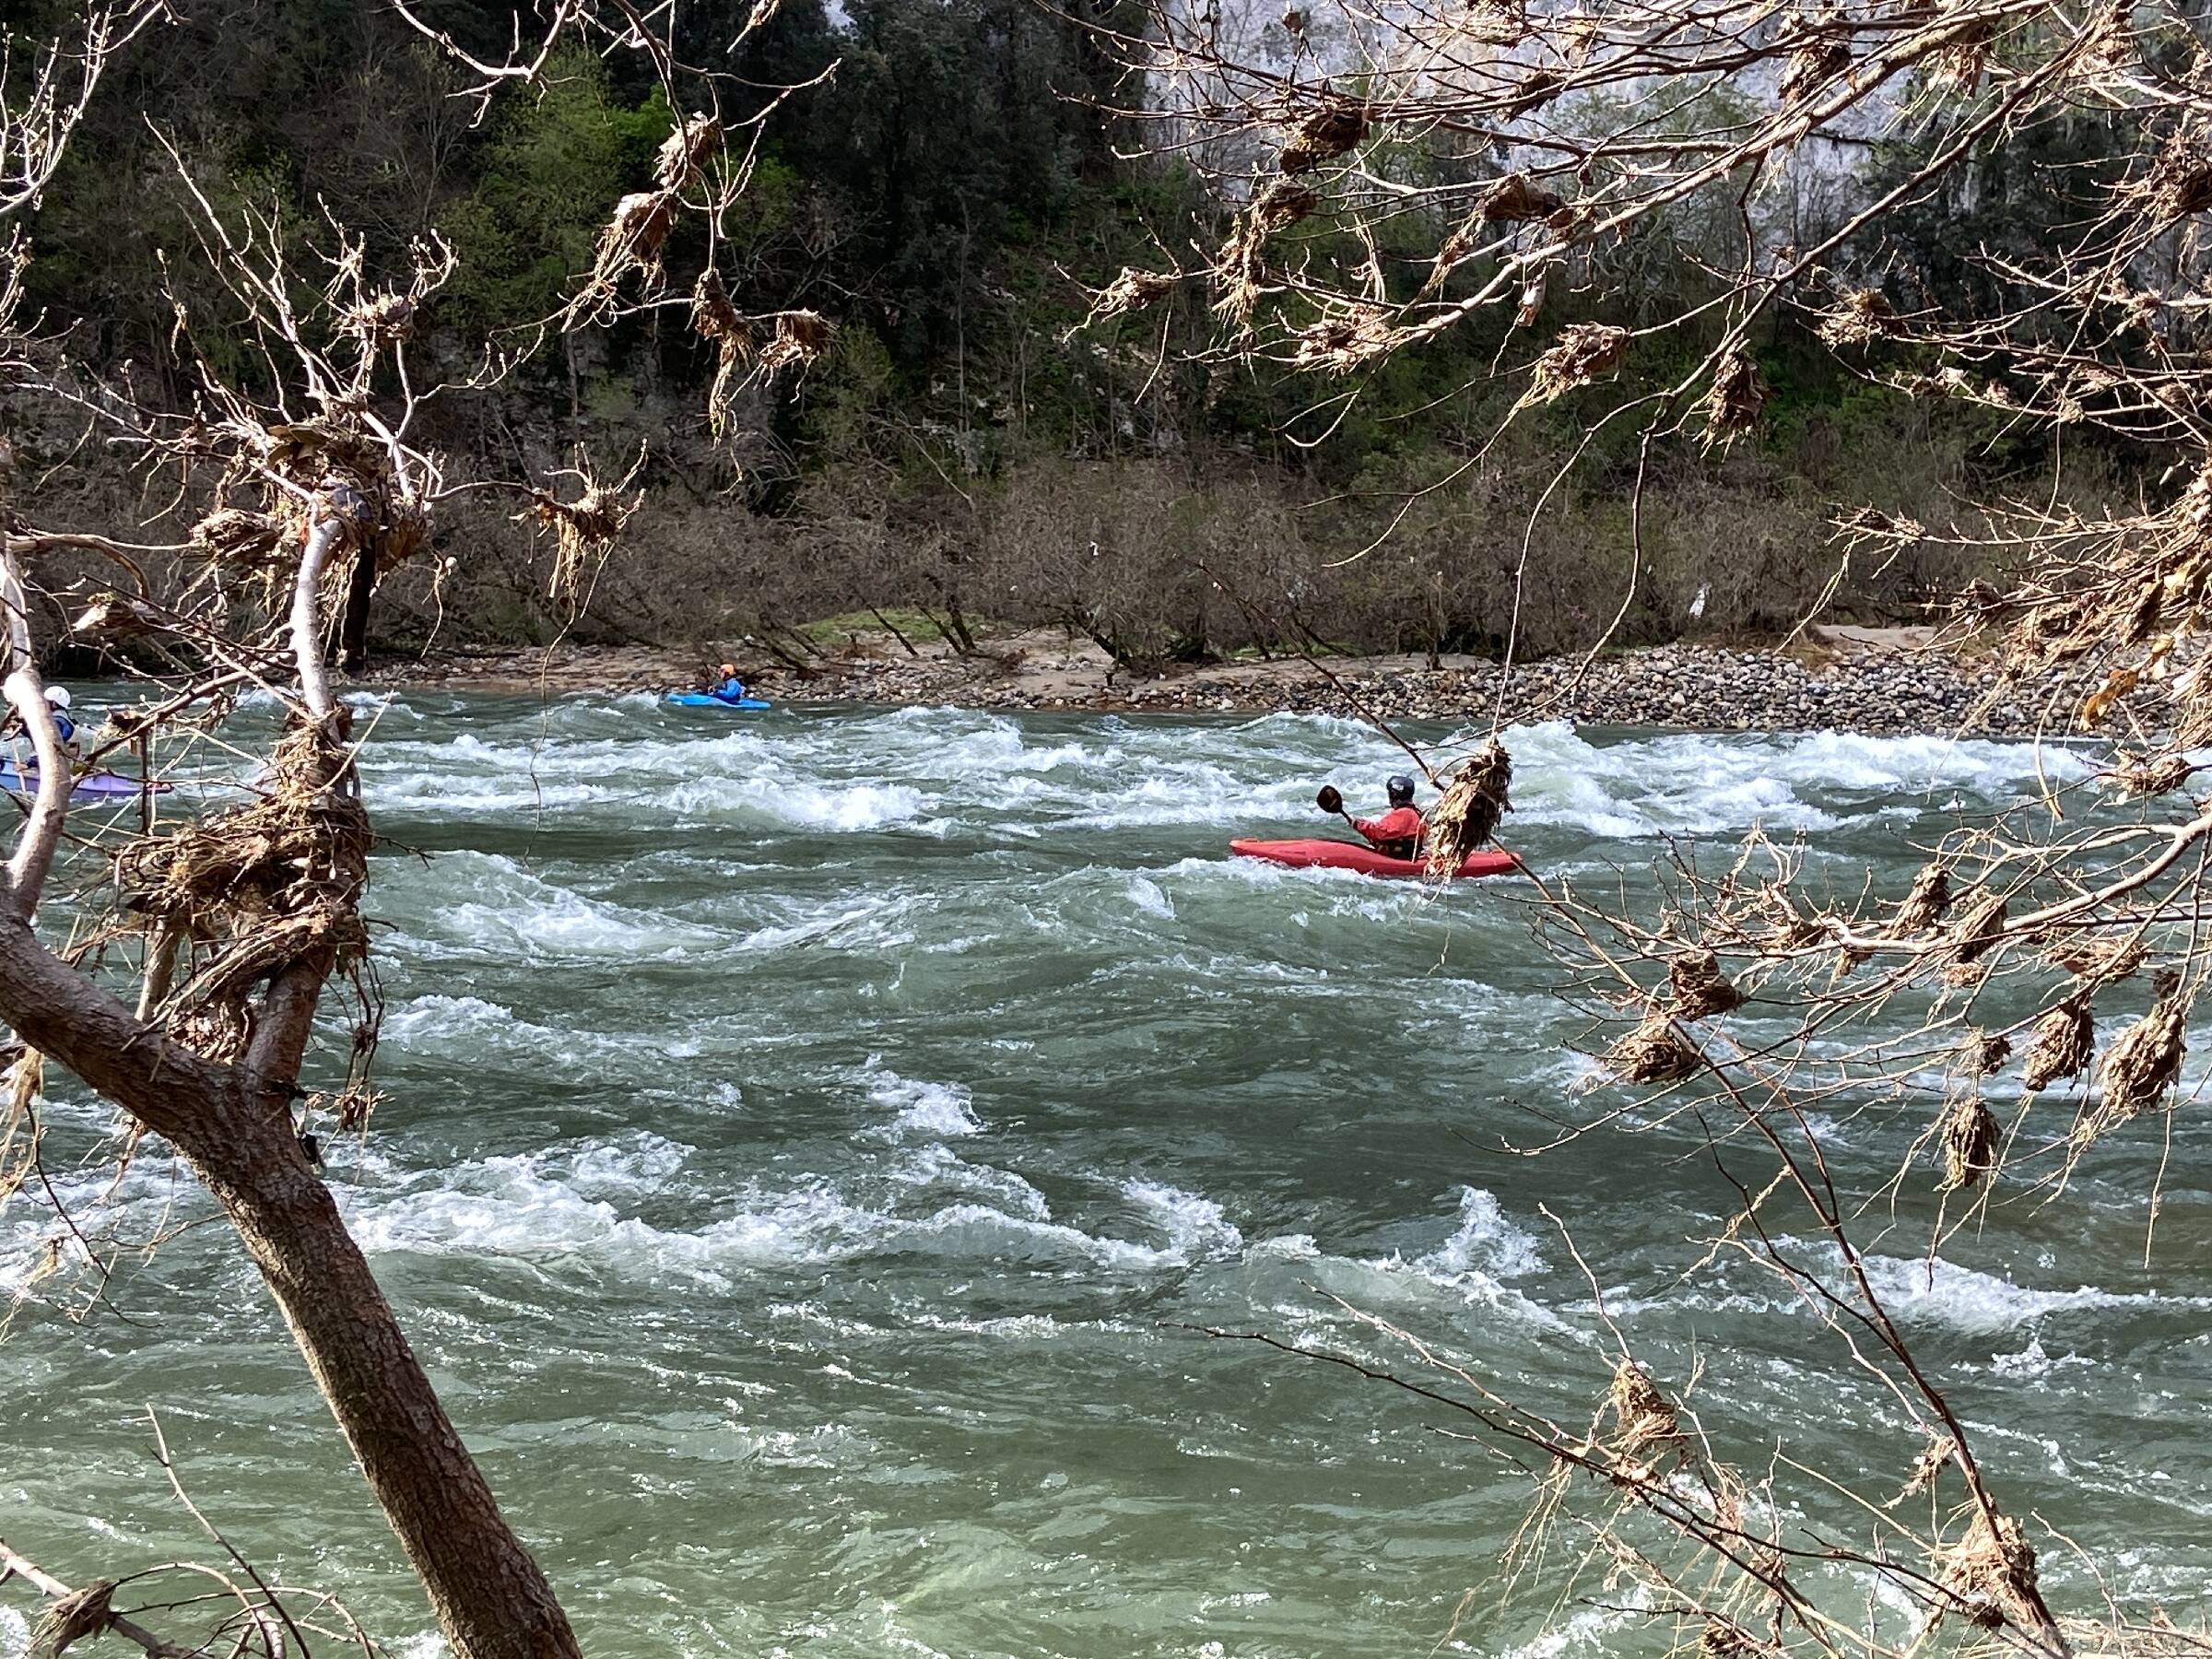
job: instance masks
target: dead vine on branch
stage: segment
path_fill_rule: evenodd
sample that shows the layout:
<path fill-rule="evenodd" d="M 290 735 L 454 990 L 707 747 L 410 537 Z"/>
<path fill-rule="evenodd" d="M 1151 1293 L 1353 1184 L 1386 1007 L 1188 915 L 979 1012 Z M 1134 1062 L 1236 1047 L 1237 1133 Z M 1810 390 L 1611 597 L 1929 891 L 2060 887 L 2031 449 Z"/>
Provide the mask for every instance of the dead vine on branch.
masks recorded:
<path fill-rule="evenodd" d="M 163 402 L 123 377 L 103 381 L 21 306 L 29 216 L 111 61 L 173 18 L 163 4 L 78 6 L 65 36 L 0 42 L 0 380 L 14 433 L 102 445 L 133 460 L 149 506 L 146 535 L 131 543 L 19 512 L 0 444 L 0 604 L 7 719 L 0 737 L 24 792 L 0 887 L 0 1015 L 14 1030 L 0 1116 L 0 1200 L 46 1205 L 55 1228 L 10 1306 L 105 1314 L 113 1264 L 208 1216 L 185 1203 L 150 1221 L 123 1181 L 145 1136 L 159 1136 L 236 1227 L 422 1583 L 456 1659 L 557 1659 L 578 1649 L 549 1583 L 493 1500 L 316 1171 L 316 1129 L 363 1130 L 378 1098 L 372 1070 L 382 1013 L 363 906 L 376 839 L 355 768 L 371 728 L 333 688 L 365 641 L 367 606 L 385 576 L 429 558 L 443 510 L 465 496 L 506 499 L 556 539 L 555 589 L 574 606 L 637 506 L 641 455 L 613 482 L 585 456 L 537 477 L 484 475 L 428 445 L 423 408 L 451 384 L 418 352 L 418 335 L 458 268 L 456 250 L 433 231 L 399 249 L 247 195 L 210 197 L 181 148 L 162 134 L 191 229 L 194 280 L 167 285 L 181 394 Z M 738 384 L 805 366 L 831 345 L 829 319 L 784 302 L 748 317 L 724 286 L 728 222 L 750 178 L 764 122 L 792 92 L 681 59 L 672 11 L 563 0 L 519 12 L 511 54 L 474 56 L 408 0 L 395 12 L 462 70 L 481 114 L 505 88 L 527 88 L 564 43 L 642 54 L 677 114 L 643 188 L 618 201 L 570 303 L 524 339 L 483 342 L 484 388 L 562 329 L 598 325 L 665 303 L 685 304 L 721 364 L 707 415 L 720 435 L 736 427 Z M 313 1627 L 213 1531 L 231 1565 L 211 1572 L 233 1606 L 194 1652 L 304 1653 Z M 42 1091 L 65 1071 L 123 1109 L 111 1138 L 69 1149 L 73 1163 L 111 1158 L 116 1177 L 96 1199 L 64 1201 Z M 120 1634 L 155 1653 L 189 1651 L 138 1633 L 117 1578 L 70 1590 L 14 1556 L 0 1558 L 51 1602 L 41 1640 L 51 1652 Z M 61 643 L 100 651 L 135 688 L 65 748 L 41 674 Z M 113 766 L 142 785 L 115 804 L 79 799 L 77 774 Z M 681 260 L 692 298 L 667 301 L 656 285 Z M 348 1619 L 316 1632 L 373 1651 Z M 774 16 L 763 0 L 744 32 Z"/>
<path fill-rule="evenodd" d="M 1539 1448 L 1532 1530 L 1508 1558 L 1509 1573 L 1566 1558 L 1544 1594 L 1588 1566 L 1617 1602 L 1630 1583 L 1698 1653 L 1904 1653 L 1934 1633 L 1994 1653 L 2202 1653 L 2202 1641 L 2122 1607 L 2063 1618 L 2045 1598 L 2035 1536 L 1893 1315 L 1855 1240 L 1874 1208 L 1927 1217 L 1926 1253 L 2064 1195 L 2082 1161 L 2161 1147 L 2189 1082 L 2189 1014 L 2212 970 L 2212 802 L 2192 800 L 2193 750 L 2212 741 L 2212 371 L 2206 364 L 2212 62 L 2199 21 L 2169 8 L 1980 0 L 1925 6 L 1827 5 L 1785 15 L 1731 0 L 1666 0 L 1654 10 L 1300 7 L 1288 68 L 1187 7 L 1148 6 L 1144 27 L 1108 36 L 1145 91 L 1113 112 L 1240 204 L 1225 236 L 1185 273 L 1131 274 L 1100 296 L 1093 320 L 1163 304 L 1203 272 L 1222 321 L 1202 360 L 1318 376 L 1308 414 L 1335 423 L 1377 367 L 1453 330 L 1477 333 L 1517 393 L 1505 418 L 1625 428 L 1640 445 L 1756 443 L 1772 402 L 1762 343 L 1794 320 L 1873 384 L 1983 409 L 2018 433 L 2101 434 L 2157 457 L 2136 502 L 2077 504 L 2065 477 L 1930 525 L 1877 501 L 1836 504 L 1838 544 L 1853 559 L 1947 548 L 1991 571 L 1942 616 L 1943 643 L 1985 650 L 1994 698 L 2035 699 L 2051 727 L 2126 745 L 2100 772 L 2057 755 L 2013 809 L 1963 814 L 1902 888 L 1830 887 L 1799 848 L 1756 830 L 1714 864 L 1687 844 L 1664 854 L 1657 896 L 1537 876 L 1533 912 L 1575 1003 L 1592 1015 L 1595 1108 L 1548 1125 L 1535 1152 L 1598 1132 L 1687 1135 L 1706 1147 L 1729 1206 L 1701 1261 L 1749 1264 L 1785 1286 L 1827 1332 L 1839 1364 L 1892 1402 L 1905 1439 L 1870 1457 L 1890 1468 L 1885 1493 L 1820 1476 L 1813 1496 L 1755 1479 L 1730 1487 L 1656 1374 L 1621 1354 L 1589 1432 L 1539 1426 L 1407 1333 L 1369 1323 L 1460 1385 L 1490 1443 Z M 2048 128 L 2088 114 L 2112 136 L 2112 154 L 2069 179 L 2064 229 L 2035 254 L 1971 256 L 1986 301 L 1918 282 L 1893 224 Z M 1608 307 L 1608 261 L 1632 237 L 1700 274 L 1675 310 L 1629 319 Z M 1875 1190 L 1842 1190 L 1813 1123 L 1894 1122 L 1910 1147 Z M 1837 174 L 1837 146 L 1911 143 L 1900 171 L 1850 179 L 1832 215 L 1808 227 L 1775 210 L 1793 185 Z M 1881 1580 L 1919 1610 L 1908 1628 L 1853 1623 L 1799 1575 L 1807 1559 Z M 1463 769 L 1452 777 L 1431 850 L 1447 862 L 1496 830 Z M 1814 1540 L 1779 1520 L 1841 1489 L 1846 1520 Z M 1939 1506 L 1910 1530 L 1886 1506 L 1900 1486 Z M 1688 1503 L 1679 1486 L 1688 1442 L 1714 1498 Z M 1725 208 L 1726 238 L 1692 241 L 1698 206 Z M 1535 1547 L 1566 1520 L 1583 1544 L 1560 1558 Z M 1632 525 L 1649 469 L 1641 463 L 1628 490 Z"/>

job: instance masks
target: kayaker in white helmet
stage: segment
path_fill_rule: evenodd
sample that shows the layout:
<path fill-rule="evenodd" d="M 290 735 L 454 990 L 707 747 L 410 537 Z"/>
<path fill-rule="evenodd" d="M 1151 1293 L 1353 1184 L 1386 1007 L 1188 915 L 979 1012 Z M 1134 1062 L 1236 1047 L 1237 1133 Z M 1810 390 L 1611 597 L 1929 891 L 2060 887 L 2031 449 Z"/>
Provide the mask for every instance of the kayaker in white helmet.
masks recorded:
<path fill-rule="evenodd" d="M 65 687 L 55 686 L 45 688 L 43 695 L 52 713 L 65 748 L 74 752 L 76 746 L 76 724 L 68 712 L 71 706 L 71 694 Z M 0 738 L 23 733 L 23 723 L 17 712 L 10 710 L 4 723 L 0 721 Z"/>
<path fill-rule="evenodd" d="M 1390 809 L 1376 819 L 1353 819 L 1353 827 L 1384 855 L 1407 861 L 1418 856 L 1426 825 L 1421 813 L 1412 805 L 1416 784 L 1410 776 L 1400 774 L 1388 778 L 1386 787 Z"/>

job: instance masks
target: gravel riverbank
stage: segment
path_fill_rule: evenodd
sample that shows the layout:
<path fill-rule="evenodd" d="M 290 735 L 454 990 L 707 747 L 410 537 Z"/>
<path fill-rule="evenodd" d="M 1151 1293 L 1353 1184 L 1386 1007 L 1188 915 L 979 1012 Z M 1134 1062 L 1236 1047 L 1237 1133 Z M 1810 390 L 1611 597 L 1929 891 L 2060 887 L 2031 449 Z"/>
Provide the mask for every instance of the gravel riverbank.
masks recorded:
<path fill-rule="evenodd" d="M 924 647 L 912 654 L 879 639 L 857 639 L 808 663 L 806 674 L 752 650 L 728 650 L 757 693 L 778 700 L 1176 712 L 1322 712 L 1487 724 L 1502 699 L 1505 718 L 1716 730 L 1838 730 L 1869 734 L 2018 735 L 2065 726 L 2065 700 L 2000 688 L 1994 669 L 1927 649 L 1914 630 L 1830 630 L 1788 651 L 1683 643 L 1580 661 L 1540 662 L 1506 670 L 1485 659 L 1446 656 L 1434 669 L 1419 655 L 1323 660 L 1331 678 L 1299 658 L 1180 668 L 1155 678 L 1133 678 L 1087 642 L 1040 633 L 993 641 L 969 655 Z M 371 678 L 382 683 L 556 692 L 655 690 L 696 682 L 712 651 L 557 646 L 547 651 L 454 653 L 384 665 Z"/>

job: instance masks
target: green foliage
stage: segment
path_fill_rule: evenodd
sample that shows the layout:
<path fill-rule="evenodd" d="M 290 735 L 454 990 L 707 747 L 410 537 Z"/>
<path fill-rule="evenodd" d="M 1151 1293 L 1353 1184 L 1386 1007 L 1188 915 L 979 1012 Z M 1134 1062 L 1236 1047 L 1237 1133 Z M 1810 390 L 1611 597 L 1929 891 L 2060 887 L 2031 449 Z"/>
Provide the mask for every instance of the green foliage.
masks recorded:
<path fill-rule="evenodd" d="M 1370 642 L 1495 644 L 1494 593 L 1512 581 L 1523 516 L 1570 453 L 1582 458 L 1547 498 L 1588 580 L 1557 594 L 1561 639 L 1616 602 L 1599 577 L 1625 561 L 1625 500 L 1639 460 L 1632 420 L 1588 430 L 1594 408 L 1679 382 L 1709 350 L 1720 322 L 1640 336 L 1618 384 L 1512 414 L 1530 364 L 1569 322 L 1669 317 L 1711 297 L 1711 275 L 1743 256 L 1739 181 L 1722 180 L 1558 271 L 1533 326 L 1486 307 L 1432 341 L 1335 381 L 1197 358 L 1222 328 L 1202 275 L 1154 307 L 1085 328 L 1092 295 L 1124 269 L 1170 270 L 1218 245 L 1234 210 L 1178 160 L 1124 161 L 1098 111 L 1124 92 L 1076 21 L 1032 0 L 850 0 L 834 19 L 822 0 L 789 0 L 747 34 L 751 0 L 694 0 L 682 13 L 684 55 L 722 62 L 755 86 L 799 85 L 760 132 L 747 197 L 715 230 L 717 268 L 746 312 L 811 306 L 840 325 L 827 359 L 757 394 L 739 423 L 755 511 L 820 510 L 827 481 L 867 480 L 900 515 L 881 544 L 940 548 L 919 593 L 949 580 L 992 512 L 1019 502 L 1048 541 L 1124 509 L 1069 472 L 1182 480 L 1138 516 L 1168 561 L 1238 523 L 1227 501 L 1305 502 L 1292 518 L 1317 559 L 1361 547 L 1421 490 L 1391 549 L 1329 579 L 1343 614 L 1314 624 Z M 562 306 L 619 196 L 643 187 L 674 115 L 642 58 L 567 55 L 542 85 L 499 99 L 480 127 L 457 70 L 383 8 L 337 0 L 198 0 L 189 24 L 122 67 L 34 228 L 33 303 L 76 328 L 80 353 L 158 386 L 172 371 L 162 256 L 193 305 L 196 331 L 227 369 L 251 373 L 196 260 L 182 191 L 147 122 L 170 135 L 217 206 L 276 206 L 300 242 L 312 242 L 324 212 L 369 235 L 371 259 L 395 267 L 412 238 L 437 228 L 461 255 L 460 274 L 420 320 L 418 352 L 465 372 L 489 335 L 518 345 Z M 1644 532 L 1658 575 L 1630 621 L 1639 638 L 1674 627 L 1717 537 L 1745 559 L 1772 560 L 1771 524 L 1819 547 L 1830 502 L 1936 502 L 2048 459 L 1995 418 L 1888 392 L 1837 360 L 1787 313 L 1769 313 L 1752 342 L 1771 394 L 1757 430 L 1712 459 L 1684 441 L 1657 456 Z M 530 359 L 489 395 L 442 399 L 429 415 L 456 451 L 517 443 L 543 457 L 652 452 L 645 484 L 732 512 L 736 465 L 704 441 L 700 404 L 715 359 L 688 329 L 681 301 L 708 249 L 696 220 L 671 240 L 665 308 Z M 2112 135 L 2088 115 L 2041 128 L 1895 219 L 1882 248 L 1848 250 L 1903 303 L 1972 303 L 1976 250 L 2021 251 L 2080 220 L 2080 194 L 2112 164 Z M 1382 127 L 1362 153 L 1366 167 L 1410 187 L 1495 171 L 1488 145 Z M 1410 208 L 1379 225 L 1375 250 L 1394 293 L 1420 285 L 1443 227 Z M 1274 260 L 1346 275 L 1371 254 L 1325 211 L 1278 236 Z M 1200 648 L 1205 594 L 1163 574 L 1149 651 Z M 512 11 L 485 0 L 447 0 L 440 23 L 481 50 L 501 50 Z M 1715 97 L 1653 129 L 1686 133 L 1740 115 Z M 1918 159 L 1903 145 L 1876 155 L 1877 181 L 1905 177 Z M 1273 297 L 1292 327 L 1312 321 L 1295 296 Z"/>
<path fill-rule="evenodd" d="M 450 322 L 473 332 L 529 325 L 557 312 L 576 274 L 590 265 L 594 239 L 618 196 L 646 184 L 653 150 L 673 126 L 672 113 L 659 88 L 634 108 L 615 97 L 595 55 L 571 51 L 557 58 L 543 87 L 527 99 L 507 105 L 491 139 L 483 148 L 473 189 L 439 210 L 438 224 L 462 258 L 459 274 L 440 302 Z"/>
<path fill-rule="evenodd" d="M 889 406 L 895 376 L 889 353 L 865 323 L 850 323 L 839 332 L 828 355 L 812 369 L 807 394 L 806 430 L 807 441 L 830 464 L 864 458 L 879 447 L 878 424 Z"/>

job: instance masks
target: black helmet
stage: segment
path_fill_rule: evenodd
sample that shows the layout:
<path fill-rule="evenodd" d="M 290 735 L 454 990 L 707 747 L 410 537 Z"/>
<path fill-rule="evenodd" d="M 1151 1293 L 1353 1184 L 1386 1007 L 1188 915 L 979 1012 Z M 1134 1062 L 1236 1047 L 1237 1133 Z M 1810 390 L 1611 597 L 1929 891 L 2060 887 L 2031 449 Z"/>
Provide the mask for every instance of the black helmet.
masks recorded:
<path fill-rule="evenodd" d="M 1415 782 L 1410 776 L 1400 774 L 1388 778 L 1386 787 L 1389 803 L 1393 807 L 1411 805 L 1415 792 Z"/>

